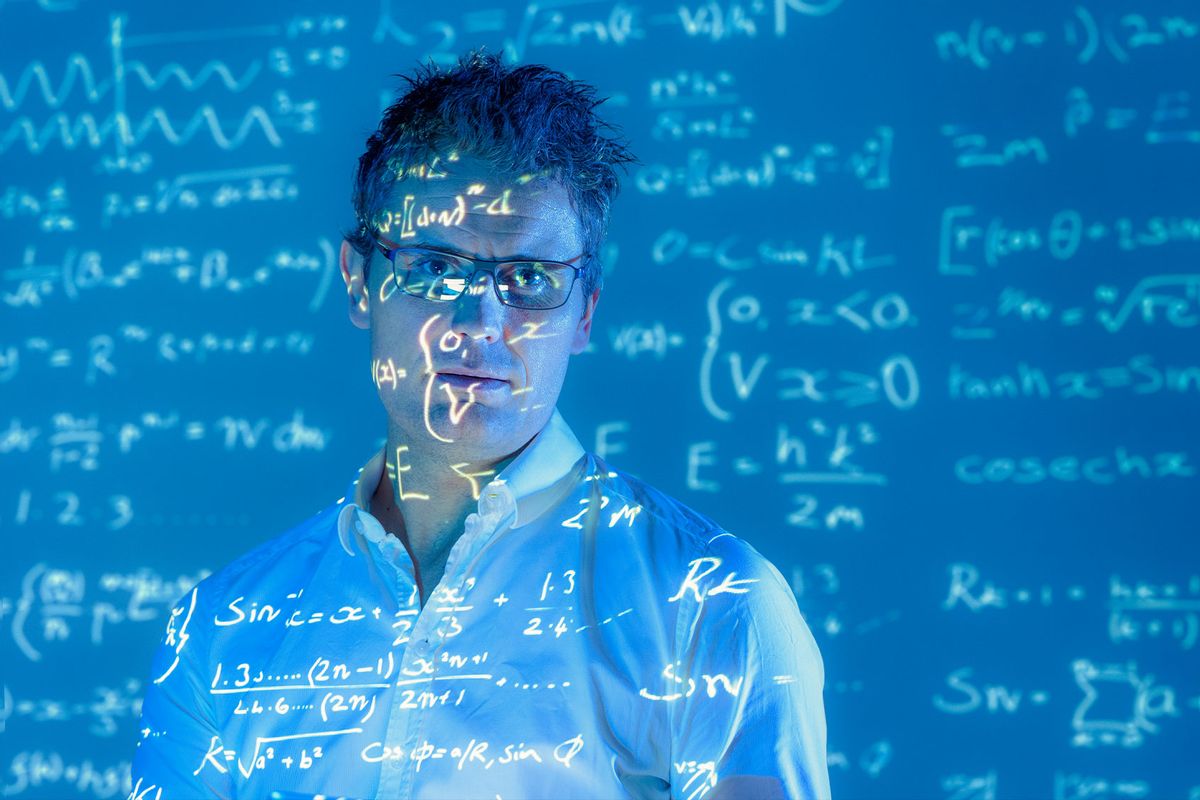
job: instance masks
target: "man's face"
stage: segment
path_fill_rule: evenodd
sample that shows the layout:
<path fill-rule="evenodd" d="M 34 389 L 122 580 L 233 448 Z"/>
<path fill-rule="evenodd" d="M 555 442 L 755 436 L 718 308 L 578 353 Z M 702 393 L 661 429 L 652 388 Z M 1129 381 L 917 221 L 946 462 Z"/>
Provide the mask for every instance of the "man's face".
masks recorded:
<path fill-rule="evenodd" d="M 599 289 L 585 299 L 581 280 L 577 278 L 565 305 L 551 310 L 523 310 L 500 303 L 492 275 L 480 270 L 470 287 L 453 301 L 435 301 L 407 294 L 396 285 L 391 262 L 378 250 L 372 257 L 368 286 L 364 286 L 361 259 L 346 242 L 342 246 L 342 271 L 350 296 L 350 319 L 358 327 L 371 330 L 372 375 L 394 431 L 411 447 L 443 449 L 447 458 L 468 461 L 498 460 L 522 447 L 549 420 L 562 386 L 570 355 L 581 352 L 587 344 Z M 379 236 L 385 247 L 427 246 L 489 260 L 528 258 L 583 264 L 580 224 L 563 187 L 556 182 L 520 182 L 496 174 L 485 162 L 465 157 L 451 163 L 439 162 L 436 171 L 446 177 L 407 177 L 396 183 Z M 445 374 L 459 371 L 493 376 L 499 380 L 457 379 Z"/>

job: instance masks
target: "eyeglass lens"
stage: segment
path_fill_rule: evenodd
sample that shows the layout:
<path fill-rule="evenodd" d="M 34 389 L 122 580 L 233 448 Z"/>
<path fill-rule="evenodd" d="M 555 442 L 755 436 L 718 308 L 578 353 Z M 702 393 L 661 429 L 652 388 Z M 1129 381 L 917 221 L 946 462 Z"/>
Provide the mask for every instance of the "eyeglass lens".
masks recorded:
<path fill-rule="evenodd" d="M 568 266 L 550 262 L 528 261 L 498 263 L 493 274 L 502 301 L 508 305 L 524 309 L 548 309 L 564 304 L 571 290 L 575 271 Z M 430 251 L 398 250 L 395 257 L 398 281 L 406 293 L 427 299 L 441 301 L 455 300 L 470 284 L 476 268 L 474 262 L 448 254 Z"/>

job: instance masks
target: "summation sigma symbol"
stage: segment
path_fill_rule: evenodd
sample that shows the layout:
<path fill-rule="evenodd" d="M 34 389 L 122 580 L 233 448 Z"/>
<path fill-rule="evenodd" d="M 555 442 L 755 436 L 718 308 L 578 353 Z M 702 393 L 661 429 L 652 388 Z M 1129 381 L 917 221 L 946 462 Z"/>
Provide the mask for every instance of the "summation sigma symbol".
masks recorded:
<path fill-rule="evenodd" d="M 1083 658 L 1074 662 L 1073 669 L 1076 682 L 1085 695 L 1072 716 L 1073 745 L 1085 747 L 1104 745 L 1118 745 L 1129 749 L 1144 745 L 1146 735 L 1159 732 L 1159 724 L 1155 720 L 1164 717 L 1179 717 L 1182 710 L 1178 707 L 1176 690 L 1170 686 L 1156 685 L 1153 675 L 1140 675 L 1135 661 L 1124 664 L 1096 664 Z M 1128 712 L 1119 715 L 1107 710 L 1114 707 L 1113 694 L 1120 694 L 1128 704 Z M 1200 696 L 1191 701 L 1200 711 Z"/>

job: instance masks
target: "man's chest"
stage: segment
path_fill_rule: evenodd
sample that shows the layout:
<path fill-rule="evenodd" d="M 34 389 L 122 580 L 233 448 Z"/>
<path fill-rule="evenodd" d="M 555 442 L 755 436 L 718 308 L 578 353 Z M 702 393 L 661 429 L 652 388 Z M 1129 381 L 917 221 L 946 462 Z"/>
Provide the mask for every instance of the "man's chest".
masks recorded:
<path fill-rule="evenodd" d="M 441 586 L 423 608 L 398 609 L 389 613 L 379 606 L 343 605 L 322 619 L 291 626 L 275 641 L 226 642 L 213 687 L 219 691 L 224 747 L 237 753 L 230 765 L 241 773 L 246 794 L 286 786 L 351 796 L 452 796 L 421 793 L 420 787 L 454 787 L 471 795 L 483 786 L 503 797 L 538 796 L 536 786 L 558 797 L 596 795 L 596 787 L 611 784 L 614 758 L 642 772 L 664 769 L 668 756 L 655 742 L 643 741 L 632 752 L 627 743 L 644 736 L 659 713 L 665 742 L 665 705 L 648 699 L 664 695 L 660 654 L 666 644 L 642 628 L 632 608 L 611 609 L 581 594 L 577 574 L 546 575 L 530 592 L 520 580 L 494 592 Z"/>

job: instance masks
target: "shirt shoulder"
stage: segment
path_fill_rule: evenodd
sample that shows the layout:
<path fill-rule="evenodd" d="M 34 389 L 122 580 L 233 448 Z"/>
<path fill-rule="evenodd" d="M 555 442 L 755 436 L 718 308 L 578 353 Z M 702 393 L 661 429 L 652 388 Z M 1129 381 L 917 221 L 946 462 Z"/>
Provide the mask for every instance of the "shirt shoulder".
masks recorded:
<path fill-rule="evenodd" d="M 747 540 L 732 532 L 708 516 L 629 473 L 612 467 L 596 456 L 597 472 L 605 491 L 624 503 L 639 505 L 650 527 L 647 544 L 667 568 L 667 601 L 680 607 L 680 639 L 686 639 L 699 633 L 699 629 L 719 622 L 754 628 L 763 641 L 784 640 L 789 647 L 806 653 L 821 674 L 819 651 L 790 585 L 776 565 Z"/>
<path fill-rule="evenodd" d="M 653 536 L 673 538 L 680 547 L 689 553 L 697 553 L 703 550 L 712 538 L 726 531 L 710 517 L 655 487 L 633 474 L 612 466 L 599 457 L 592 454 L 595 464 L 595 476 L 604 494 L 611 497 L 618 505 L 608 504 L 609 517 L 623 514 L 632 518 L 631 523 L 640 515 L 644 524 L 651 528 Z"/>
<path fill-rule="evenodd" d="M 611 497 L 601 517 L 601 526 L 621 528 L 620 518 L 633 516 L 628 527 L 634 538 L 626 545 L 633 551 L 648 550 L 659 569 L 669 601 L 685 608 L 702 605 L 707 598 L 738 599 L 738 611 L 761 611 L 782 606 L 797 609 L 794 593 L 778 568 L 750 542 L 729 530 L 710 517 L 632 474 L 615 468 L 596 456 L 596 475 L 603 493 Z"/>
<path fill-rule="evenodd" d="M 596 475 L 602 486 L 602 491 L 613 498 L 605 510 L 610 513 L 604 517 L 605 525 L 614 518 L 633 513 L 642 517 L 650 529 L 651 544 L 673 544 L 688 562 L 698 559 L 718 560 L 729 569 L 771 583 L 773 589 L 783 588 L 791 596 L 790 587 L 773 563 L 748 541 L 705 514 L 632 474 L 611 466 L 595 455 Z"/>
<path fill-rule="evenodd" d="M 204 605 L 210 606 L 224 598 L 247 594 L 277 579 L 306 574 L 305 570 L 314 560 L 323 557 L 331 543 L 336 544 L 336 528 L 337 514 L 345 504 L 344 498 L 321 510 L 299 523 L 259 544 L 218 569 L 197 584 L 199 599 Z"/>

